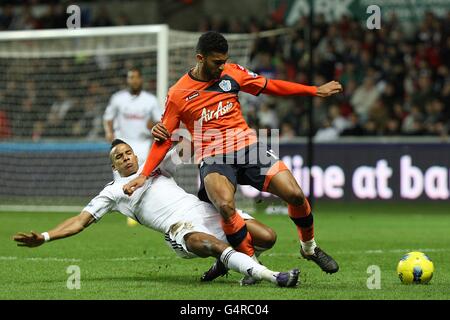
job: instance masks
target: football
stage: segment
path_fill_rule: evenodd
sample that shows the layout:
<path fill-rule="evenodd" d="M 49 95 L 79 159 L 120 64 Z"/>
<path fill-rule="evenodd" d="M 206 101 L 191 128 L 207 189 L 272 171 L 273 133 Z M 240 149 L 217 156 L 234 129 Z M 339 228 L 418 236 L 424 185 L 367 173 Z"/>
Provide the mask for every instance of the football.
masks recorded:
<path fill-rule="evenodd" d="M 432 278 L 434 271 L 434 266 L 432 260 L 425 254 L 421 252 L 410 252 L 403 256 L 400 260 L 397 267 L 397 272 L 401 282 L 405 284 L 424 284 L 429 282 Z"/>

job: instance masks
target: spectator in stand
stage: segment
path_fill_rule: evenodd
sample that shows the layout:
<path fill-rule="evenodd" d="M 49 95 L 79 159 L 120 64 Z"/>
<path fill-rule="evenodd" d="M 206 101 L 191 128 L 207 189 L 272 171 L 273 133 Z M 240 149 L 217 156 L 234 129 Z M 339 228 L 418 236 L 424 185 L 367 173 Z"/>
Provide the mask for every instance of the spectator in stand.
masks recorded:
<path fill-rule="evenodd" d="M 355 113 L 351 113 L 349 116 L 349 126 L 341 132 L 341 136 L 364 136 L 365 132 L 360 123 L 358 115 Z"/>
<path fill-rule="evenodd" d="M 400 128 L 399 120 L 395 118 L 389 118 L 386 123 L 385 126 L 383 133 L 383 135 L 388 136 L 397 136 L 401 133 Z"/>
<path fill-rule="evenodd" d="M 287 142 L 295 138 L 297 135 L 293 127 L 290 123 L 283 123 L 281 127 L 280 140 L 280 141 L 284 142 L 283 141 Z"/>
<path fill-rule="evenodd" d="M 322 13 L 315 16 L 315 28 L 313 33 L 314 59 L 317 74 L 325 77 L 338 79 L 346 92 L 337 99 L 330 99 L 330 104 L 339 107 L 339 123 L 350 122 L 350 127 L 343 130 L 334 123 L 335 107 L 315 101 L 315 127 L 320 130 L 328 116 L 341 135 L 357 134 L 375 135 L 396 133 L 394 122 L 398 123 L 399 135 L 447 135 L 450 125 L 450 14 L 450 10 L 446 14 L 438 16 L 431 12 L 425 13 L 411 30 L 404 30 L 400 19 L 393 14 L 385 19 L 381 30 L 369 30 L 359 21 L 346 15 L 335 21 L 327 21 Z M 278 36 L 258 38 L 253 45 L 250 56 L 251 69 L 269 78 L 274 77 L 303 84 L 308 83 L 307 72 L 309 65 L 308 30 L 308 17 L 302 16 L 288 33 Z M 37 118 L 32 126 L 35 136 L 61 136 L 68 119 L 55 122 L 57 113 L 64 112 L 64 107 L 56 113 L 48 111 L 53 102 L 59 98 L 59 88 L 46 88 L 46 82 L 35 79 L 37 94 L 31 98 L 23 87 L 23 80 L 10 78 L 10 73 L 23 74 L 16 63 L 0 61 L 0 73 L 7 76 L 9 80 L 0 87 L 4 93 L 2 110 L 9 120 L 13 137 L 21 130 L 17 128 L 16 118 L 28 97 L 34 104 L 31 109 L 40 111 L 31 114 L 49 114 L 49 120 Z M 22 0 L 19 5 L 11 1 L 0 4 L 0 30 L 64 28 L 66 21 L 65 5 L 55 1 L 42 4 L 42 10 L 31 10 L 33 6 Z M 99 131 L 95 105 L 105 103 L 109 96 L 121 86 L 121 78 L 116 71 L 128 67 L 104 56 L 96 56 L 99 77 L 104 80 L 99 86 L 101 103 L 88 100 L 90 106 L 83 105 L 68 135 L 98 137 Z M 278 11 L 263 17 L 224 18 L 220 15 L 199 19 L 198 30 L 204 32 L 212 29 L 223 32 L 244 33 L 261 31 L 281 27 L 283 15 Z M 281 129 L 286 122 L 297 135 L 308 135 L 308 126 L 306 112 L 309 103 L 300 99 L 291 98 L 270 100 L 277 106 L 272 117 L 279 119 Z M 138 20 L 133 16 L 119 15 L 116 21 L 111 17 L 105 5 L 95 5 L 91 9 L 82 7 L 82 26 L 107 26 L 136 24 Z M 52 76 L 60 83 L 64 83 L 68 73 L 75 78 L 70 80 L 78 84 L 81 91 L 88 90 L 89 84 L 81 76 L 89 64 L 78 63 L 74 65 L 63 59 L 58 67 L 61 72 Z M 267 127 L 267 120 L 261 125 L 258 119 L 261 106 L 268 101 L 261 95 L 247 104 L 251 110 L 243 110 L 251 128 Z M 39 65 L 30 60 L 35 75 L 53 66 L 50 61 L 40 61 Z M 66 98 L 73 101 L 72 92 L 68 90 Z M 379 98 L 384 107 L 375 106 Z M 376 117 L 376 122 L 369 117 L 369 113 Z M 91 12 L 97 13 L 91 18 Z"/>
<path fill-rule="evenodd" d="M 101 5 L 98 9 L 95 17 L 93 21 L 92 22 L 92 26 L 95 27 L 107 27 L 115 25 L 112 19 L 109 14 L 109 12 L 106 5 Z"/>
<path fill-rule="evenodd" d="M 275 110 L 274 106 L 273 106 L 266 103 L 262 104 L 257 112 L 259 122 L 259 126 L 265 128 L 275 129 L 279 128 L 279 122 L 277 114 Z"/>
<path fill-rule="evenodd" d="M 368 113 L 368 118 L 375 123 L 378 132 L 382 134 L 385 130 L 389 117 L 389 113 L 385 105 L 381 99 L 377 99 L 371 107 Z"/>
<path fill-rule="evenodd" d="M 33 99 L 29 97 L 22 100 L 20 112 L 15 112 L 13 120 L 13 132 L 16 137 L 27 138 L 31 139 L 33 131 L 34 124 L 37 117 L 38 111 L 33 108 Z"/>
<path fill-rule="evenodd" d="M 73 98 L 69 98 L 68 92 L 62 89 L 56 91 L 56 101 L 51 105 L 46 121 L 44 125 L 44 129 L 43 136 L 47 137 L 51 137 L 66 136 L 64 132 L 66 127 L 64 121 L 68 112 L 74 105 Z"/>
<path fill-rule="evenodd" d="M 329 109 L 328 116 L 331 122 L 332 127 L 333 127 L 337 130 L 339 134 L 343 132 L 346 129 L 351 126 L 351 124 L 349 120 L 342 116 L 338 105 L 334 104 L 335 105 L 331 105 Z"/>
<path fill-rule="evenodd" d="M 329 120 L 328 118 L 323 121 L 323 125 L 322 126 L 317 132 L 314 137 L 314 140 L 317 142 L 331 141 L 336 140 L 339 136 L 339 131 L 335 128 L 332 125 L 330 119 Z"/>
<path fill-rule="evenodd" d="M 6 139 L 11 137 L 11 129 L 8 117 L 7 118 L 6 112 L 0 110 L 0 140 L 2 139 Z"/>
<path fill-rule="evenodd" d="M 402 125 L 402 132 L 407 135 L 412 135 L 421 134 L 422 132 L 422 128 L 420 127 L 417 125 L 423 123 L 424 117 L 424 116 L 421 111 L 419 106 L 415 105 L 413 105 L 410 112 L 405 118 Z"/>
<path fill-rule="evenodd" d="M 7 5 L 3 5 L 0 15 L 0 30 L 8 30 L 12 29 L 12 25 L 13 21 L 17 18 L 14 12 L 14 7 L 10 4 L 5 4 Z"/>
<path fill-rule="evenodd" d="M 373 105 L 380 95 L 380 91 L 376 86 L 375 78 L 368 77 L 364 79 L 363 84 L 356 89 L 350 101 L 355 111 L 358 115 L 362 121 L 367 121 L 369 112 Z"/>
<path fill-rule="evenodd" d="M 42 26 L 43 29 L 64 28 L 66 28 L 67 15 L 65 11 L 65 7 L 61 4 L 50 4 L 46 13 L 41 20 Z"/>
<path fill-rule="evenodd" d="M 444 136 L 447 132 L 446 127 L 448 120 L 444 116 L 444 107 L 442 102 L 439 99 L 435 98 L 427 104 L 426 107 L 426 111 L 427 117 L 425 118 L 424 125 L 428 133 L 432 135 Z"/>

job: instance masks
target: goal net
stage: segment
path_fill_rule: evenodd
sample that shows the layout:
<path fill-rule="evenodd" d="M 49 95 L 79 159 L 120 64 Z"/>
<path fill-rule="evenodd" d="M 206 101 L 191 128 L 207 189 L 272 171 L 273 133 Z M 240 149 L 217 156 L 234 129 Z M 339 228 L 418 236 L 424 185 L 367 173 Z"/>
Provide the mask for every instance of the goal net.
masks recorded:
<path fill-rule="evenodd" d="M 165 25 L 73 29 L 69 30 L 14 31 L 0 33 L 0 130 L 0 209 L 36 210 L 38 205 L 47 212 L 53 208 L 57 211 L 83 206 L 89 198 L 96 195 L 106 183 L 113 179 L 108 157 L 109 147 L 103 137 L 102 116 L 112 94 L 126 86 L 126 70 L 133 66 L 140 67 L 145 81 L 144 89 L 155 93 L 162 107 L 169 86 L 175 83 L 195 62 L 194 50 L 199 34 L 195 33 L 169 30 Z M 226 35 L 230 48 L 231 61 L 248 66 L 250 52 L 256 38 L 273 36 L 286 32 L 278 30 L 259 34 L 246 34 Z M 182 166 L 175 179 L 186 191 L 196 194 L 198 186 L 198 170 L 194 164 Z M 238 205 L 248 208 L 251 204 L 238 189 L 237 195 Z"/>

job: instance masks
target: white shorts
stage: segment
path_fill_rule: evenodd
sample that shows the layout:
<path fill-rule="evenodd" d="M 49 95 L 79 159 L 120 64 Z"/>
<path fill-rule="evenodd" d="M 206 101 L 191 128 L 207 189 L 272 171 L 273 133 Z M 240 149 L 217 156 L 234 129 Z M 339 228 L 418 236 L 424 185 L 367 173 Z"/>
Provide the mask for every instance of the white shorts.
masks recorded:
<path fill-rule="evenodd" d="M 213 236 L 222 241 L 228 243 L 226 236 L 222 228 L 221 221 L 222 219 L 220 214 L 212 205 L 205 202 L 202 205 L 195 208 L 185 215 L 185 217 L 178 222 L 172 225 L 165 234 L 166 243 L 175 251 L 177 255 L 183 258 L 196 258 L 198 256 L 188 250 L 186 244 L 184 237 L 186 234 L 196 232 L 202 232 Z M 245 220 L 255 219 L 248 214 L 240 210 L 236 210 L 241 217 Z"/>

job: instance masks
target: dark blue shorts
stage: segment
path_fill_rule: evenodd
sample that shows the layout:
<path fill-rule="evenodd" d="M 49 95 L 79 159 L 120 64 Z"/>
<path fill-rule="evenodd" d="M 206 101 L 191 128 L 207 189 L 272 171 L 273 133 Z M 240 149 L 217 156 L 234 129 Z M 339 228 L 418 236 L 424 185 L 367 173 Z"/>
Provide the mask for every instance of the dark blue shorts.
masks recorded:
<path fill-rule="evenodd" d="M 268 183 L 267 176 L 273 176 L 280 171 L 288 168 L 279 160 L 278 155 L 273 152 L 266 144 L 257 142 L 239 150 L 233 153 L 204 158 L 199 165 L 201 183 L 198 196 L 202 201 L 211 202 L 208 198 L 204 183 L 205 177 L 211 173 L 218 173 L 226 177 L 233 184 L 236 190 L 237 184 L 244 185 L 250 185 L 261 191 L 265 191 Z M 276 163 L 282 164 L 275 168 Z"/>

